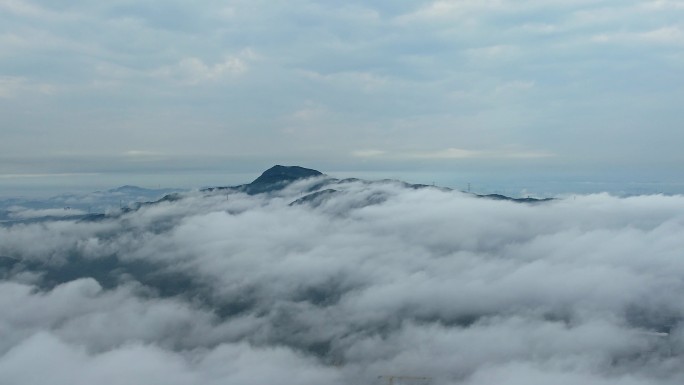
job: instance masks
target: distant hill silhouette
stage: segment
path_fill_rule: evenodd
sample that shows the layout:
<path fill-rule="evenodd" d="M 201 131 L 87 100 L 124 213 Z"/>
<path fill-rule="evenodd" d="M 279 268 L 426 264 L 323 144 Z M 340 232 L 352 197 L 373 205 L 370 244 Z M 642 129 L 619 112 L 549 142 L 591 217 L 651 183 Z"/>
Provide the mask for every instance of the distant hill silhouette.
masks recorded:
<path fill-rule="evenodd" d="M 246 193 L 250 195 L 275 193 L 287 187 L 294 182 L 311 178 L 318 178 L 315 182 L 306 185 L 299 198 L 294 200 L 291 205 L 306 205 L 317 207 L 341 193 L 338 186 L 348 183 L 362 183 L 370 185 L 378 183 L 396 183 L 404 188 L 415 189 L 438 189 L 444 191 L 452 191 L 452 189 L 422 184 L 414 184 L 393 180 L 370 181 L 354 178 L 342 179 L 332 178 L 317 170 L 298 166 L 274 165 L 250 183 L 236 186 L 206 188 L 200 191 L 207 192 L 221 191 Z M 7 208 L 13 205 L 22 205 L 32 208 L 51 208 L 63 206 L 67 200 L 71 202 L 81 197 L 74 195 L 65 195 L 42 201 L 28 201 L 8 200 L 4 202 L 4 206 L 0 205 L 0 224 L 30 223 L 57 219 L 72 220 L 96 221 L 124 213 L 137 210 L 142 207 L 167 202 L 173 202 L 184 198 L 184 194 L 172 189 L 160 189 L 156 190 L 146 189 L 135 186 L 126 185 L 103 192 L 94 192 L 91 196 L 119 209 L 107 214 L 91 210 L 90 202 L 76 207 L 89 213 L 84 215 L 43 216 L 26 219 L 13 218 L 11 213 Z M 484 195 L 462 192 L 480 198 L 533 204 L 551 200 L 554 198 L 539 199 L 530 197 L 522 198 L 514 198 L 498 194 L 490 194 Z M 386 198 L 381 194 L 377 194 L 367 201 L 358 203 L 359 207 L 381 203 Z M 167 192 L 161 199 L 147 200 L 144 199 L 163 192 Z M 81 198 L 86 202 L 91 195 L 85 195 Z M 121 205 L 124 197 L 128 199 L 126 205 Z M 140 200 L 128 202 L 131 198 Z M 73 209 L 74 204 L 70 203 Z"/>
<path fill-rule="evenodd" d="M 319 171 L 298 166 L 289 166 L 275 165 L 262 173 L 260 176 L 249 184 L 243 187 L 247 193 L 252 194 L 275 191 L 283 188 L 287 185 L 295 181 L 308 178 L 323 176 L 324 174 Z"/>
<path fill-rule="evenodd" d="M 289 166 L 275 165 L 262 173 L 257 179 L 250 183 L 252 186 L 286 182 L 290 182 L 301 179 L 325 175 L 319 171 L 298 166 Z"/>

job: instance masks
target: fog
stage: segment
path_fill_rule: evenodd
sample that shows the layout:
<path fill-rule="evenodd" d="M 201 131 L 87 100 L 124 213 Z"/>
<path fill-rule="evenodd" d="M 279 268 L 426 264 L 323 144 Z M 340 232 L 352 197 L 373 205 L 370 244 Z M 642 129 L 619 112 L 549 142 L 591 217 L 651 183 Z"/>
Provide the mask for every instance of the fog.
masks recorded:
<path fill-rule="evenodd" d="M 107 384 L 387 384 L 379 375 L 429 377 L 432 384 L 681 384 L 684 380 L 684 258 L 684 197 L 655 195 L 620 198 L 604 194 L 579 196 L 532 204 L 484 199 L 456 191 L 413 187 L 397 182 L 341 181 L 334 190 L 301 200 L 321 182 L 310 178 L 273 193 L 250 195 L 234 190 L 197 191 L 96 220 L 74 219 L 8 224 L 0 228 L 0 384 Z"/>

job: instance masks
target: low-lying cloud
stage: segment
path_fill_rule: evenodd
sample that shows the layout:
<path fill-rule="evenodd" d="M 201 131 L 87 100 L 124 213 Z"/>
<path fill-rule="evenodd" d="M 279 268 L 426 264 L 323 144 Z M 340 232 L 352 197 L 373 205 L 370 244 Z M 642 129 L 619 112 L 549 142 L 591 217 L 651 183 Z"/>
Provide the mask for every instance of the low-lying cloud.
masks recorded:
<path fill-rule="evenodd" d="M 8 209 L 8 218 L 18 220 L 27 219 L 31 219 L 47 217 L 65 217 L 76 216 L 86 214 L 84 211 L 77 209 L 73 209 L 66 207 L 63 209 L 34 209 L 18 206 L 13 206 Z"/>
<path fill-rule="evenodd" d="M 622 198 L 601 194 L 529 204 L 483 199 L 459 192 L 428 188 L 416 189 L 394 182 L 344 181 L 316 200 L 293 202 L 307 194 L 318 181 L 309 179 L 272 194 L 249 195 L 229 190 L 186 193 L 178 200 L 169 200 L 97 221 L 57 220 L 0 227 L 0 333 L 0 383 L 25 384 L 47 381 L 57 384 L 123 383 L 168 384 L 254 384 L 275 383 L 318 384 L 383 383 L 378 376 L 399 375 L 430 377 L 433 384 L 682 384 L 684 293 L 684 197 L 659 195 Z"/>

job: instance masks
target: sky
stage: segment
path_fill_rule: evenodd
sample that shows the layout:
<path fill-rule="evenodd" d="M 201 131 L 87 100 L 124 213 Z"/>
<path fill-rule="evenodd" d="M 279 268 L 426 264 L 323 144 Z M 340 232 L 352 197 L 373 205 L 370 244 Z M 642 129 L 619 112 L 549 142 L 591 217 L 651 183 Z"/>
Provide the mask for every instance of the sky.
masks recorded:
<path fill-rule="evenodd" d="M 0 225 L 0 308 L 12 310 L 0 312 L 0 383 L 18 385 L 44 383 L 59 385 L 144 383 L 149 385 L 356 384 L 380 385 L 392 383 L 377 376 L 405 375 L 431 378 L 430 385 L 546 385 L 676 385 L 684 382 L 684 258 L 684 196 L 652 195 L 621 198 L 602 193 L 531 204 L 477 198 L 469 194 L 433 188 L 416 189 L 391 181 L 372 183 L 351 180 L 321 187 L 321 180 L 303 180 L 271 194 L 250 195 L 228 190 L 183 193 L 177 198 L 97 220 L 48 220 Z M 320 187 L 338 190 L 300 204 L 290 204 Z M 17 218 L 33 218 L 35 210 L 16 207 Z M 394 381 L 402 385 L 423 385 L 427 382 Z"/>
<path fill-rule="evenodd" d="M 333 2 L 298 0 L 286 2 L 260 1 L 123 1 L 0 0 L 0 181 L 8 186 L 46 184 L 73 186 L 101 181 L 143 181 L 147 186 L 209 184 L 208 176 L 245 174 L 255 175 L 274 164 L 295 164 L 330 172 L 356 171 L 379 172 L 392 176 L 436 172 L 451 173 L 454 185 L 453 174 L 556 177 L 620 178 L 631 182 L 681 182 L 684 157 L 681 102 L 684 98 L 684 0 L 532 0 L 512 1 L 500 0 Z"/>

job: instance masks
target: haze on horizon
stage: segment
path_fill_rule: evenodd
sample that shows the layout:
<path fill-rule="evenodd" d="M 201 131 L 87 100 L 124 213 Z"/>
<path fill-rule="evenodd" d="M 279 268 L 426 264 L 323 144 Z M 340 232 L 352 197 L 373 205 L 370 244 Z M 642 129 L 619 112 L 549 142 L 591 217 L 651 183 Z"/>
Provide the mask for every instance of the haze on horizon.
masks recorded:
<path fill-rule="evenodd" d="M 329 172 L 354 170 L 389 174 L 443 172 L 508 176 L 611 178 L 632 181 L 682 181 L 683 139 L 681 102 L 684 98 L 684 2 L 676 0 L 621 1 L 507 1 L 499 0 L 343 2 L 295 1 L 280 3 L 261 1 L 94 1 L 1 0 L 0 11 L 0 183 L 8 185 L 31 181 L 69 185 L 123 177 L 146 178 L 155 186 L 167 175 L 257 173 L 276 163 L 305 165 Z"/>

